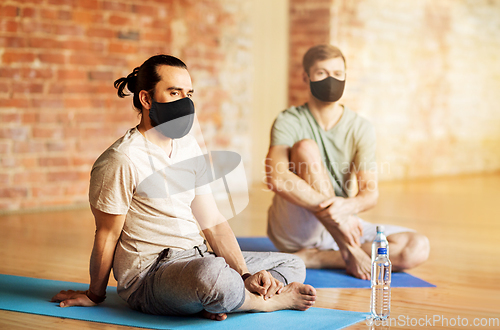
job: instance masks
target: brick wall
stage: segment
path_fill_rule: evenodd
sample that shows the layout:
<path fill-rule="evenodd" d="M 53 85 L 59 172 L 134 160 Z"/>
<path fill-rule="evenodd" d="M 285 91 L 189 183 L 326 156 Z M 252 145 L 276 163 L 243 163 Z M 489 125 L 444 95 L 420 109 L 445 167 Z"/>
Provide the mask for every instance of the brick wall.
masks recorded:
<path fill-rule="evenodd" d="M 290 18 L 289 61 L 289 81 L 288 79 L 289 91 L 288 95 L 290 105 L 296 105 L 303 104 L 307 99 L 307 87 L 302 79 L 302 60 L 303 56 L 308 49 L 315 45 L 329 43 L 330 39 L 331 13 L 332 0 L 289 0 L 290 9 L 289 20 Z"/>
<path fill-rule="evenodd" d="M 301 58 L 309 46 L 317 43 L 330 42 L 341 48 L 347 60 L 347 73 L 346 90 L 341 102 L 370 120 L 376 128 L 378 143 L 378 159 L 381 179 L 399 179 L 498 171 L 500 167 L 500 63 L 498 53 L 500 46 L 500 1 L 478 1 L 472 2 L 440 0 L 412 1 L 408 0 L 389 2 L 378 0 L 291 0 L 290 63 L 289 102 L 294 105 L 301 104 L 307 99 L 307 86 L 301 83 Z"/>
<path fill-rule="evenodd" d="M 1 0 L 0 5 L 0 211 L 42 208 L 86 203 L 90 168 L 97 157 L 129 128 L 134 126 L 140 121 L 132 106 L 131 98 L 119 99 L 112 84 L 114 80 L 127 74 L 149 57 L 158 53 L 168 53 L 182 58 L 190 69 L 196 91 L 195 100 L 206 144 L 211 149 L 237 150 L 247 162 L 249 158 L 248 131 L 245 116 L 249 111 L 251 92 L 246 88 L 251 82 L 251 32 L 249 28 L 247 4 L 234 0 L 217 1 L 199 0 L 184 1 L 144 0 L 124 0 L 114 1 L 92 0 Z M 237 131 L 239 139 L 228 138 Z"/>

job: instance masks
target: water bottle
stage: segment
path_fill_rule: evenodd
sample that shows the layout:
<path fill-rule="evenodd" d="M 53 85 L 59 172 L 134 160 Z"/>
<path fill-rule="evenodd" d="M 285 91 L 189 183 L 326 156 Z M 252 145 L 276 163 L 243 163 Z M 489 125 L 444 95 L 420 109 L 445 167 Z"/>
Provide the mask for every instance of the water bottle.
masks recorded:
<path fill-rule="evenodd" d="M 384 233 L 384 227 L 380 225 L 376 227 L 377 231 L 377 234 L 372 244 L 371 262 L 373 263 L 377 255 L 378 248 L 386 248 L 387 250 L 387 256 L 389 259 L 389 245 L 386 237 Z"/>
<path fill-rule="evenodd" d="M 387 319 L 390 313 L 390 305 L 391 295 L 390 290 L 392 265 L 387 255 L 387 248 L 378 248 L 377 256 L 372 264 L 371 277 L 371 288 L 372 292 L 371 297 L 371 312 L 373 319 L 383 320 Z"/>

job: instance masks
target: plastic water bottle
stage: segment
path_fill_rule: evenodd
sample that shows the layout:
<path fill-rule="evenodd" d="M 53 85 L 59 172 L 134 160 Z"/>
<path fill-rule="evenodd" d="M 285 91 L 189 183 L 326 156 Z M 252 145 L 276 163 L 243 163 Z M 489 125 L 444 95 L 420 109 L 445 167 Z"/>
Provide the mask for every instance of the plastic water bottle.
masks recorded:
<path fill-rule="evenodd" d="M 377 255 L 378 248 L 386 248 L 387 250 L 387 256 L 389 259 L 389 246 L 388 241 L 384 233 L 384 226 L 380 225 L 376 227 L 377 230 L 377 234 L 372 244 L 371 262 L 373 263 Z"/>
<path fill-rule="evenodd" d="M 371 312 L 373 319 L 380 319 L 384 320 L 388 318 L 390 314 L 390 308 L 391 292 L 390 290 L 392 265 L 387 255 L 387 248 L 378 248 L 377 256 L 372 264 L 371 277 L 371 288 L 372 292 L 371 297 Z"/>

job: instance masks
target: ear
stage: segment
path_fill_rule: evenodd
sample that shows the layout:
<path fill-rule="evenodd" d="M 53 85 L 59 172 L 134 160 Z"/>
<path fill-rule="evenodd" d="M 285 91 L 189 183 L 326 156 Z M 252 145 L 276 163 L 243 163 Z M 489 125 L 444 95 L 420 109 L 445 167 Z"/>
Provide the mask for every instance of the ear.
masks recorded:
<path fill-rule="evenodd" d="M 303 81 L 307 86 L 309 83 L 309 77 L 305 71 L 303 71 L 302 76 Z"/>
<path fill-rule="evenodd" d="M 141 90 L 139 93 L 139 99 L 143 107 L 144 108 L 148 110 L 151 108 L 151 104 L 152 104 L 150 95 L 149 94 L 149 93 L 144 90 Z"/>

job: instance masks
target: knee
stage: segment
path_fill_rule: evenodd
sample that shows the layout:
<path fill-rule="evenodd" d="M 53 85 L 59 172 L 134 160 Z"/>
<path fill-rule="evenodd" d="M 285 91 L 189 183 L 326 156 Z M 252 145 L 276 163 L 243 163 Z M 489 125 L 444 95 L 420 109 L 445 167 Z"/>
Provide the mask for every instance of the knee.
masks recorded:
<path fill-rule="evenodd" d="M 299 141 L 294 144 L 291 150 L 292 157 L 298 158 L 301 160 L 310 160 L 314 161 L 317 160 L 321 160 L 320 152 L 319 148 L 317 144 L 314 140 L 310 139 L 304 139 Z"/>
<path fill-rule="evenodd" d="M 206 296 L 210 295 L 213 291 L 217 291 L 219 284 L 219 278 L 222 273 L 224 273 L 229 266 L 228 266 L 223 258 L 202 258 L 198 259 L 193 263 L 196 263 L 196 266 L 192 267 L 193 276 L 195 283 L 195 289 L 199 296 Z"/>
<path fill-rule="evenodd" d="M 306 267 L 303 260 L 299 257 L 295 255 L 287 253 L 275 252 L 268 252 L 271 258 L 273 258 L 277 261 L 275 266 L 267 271 L 272 274 L 273 277 L 283 283 L 285 286 L 294 282 L 304 283 L 306 274 Z"/>
<path fill-rule="evenodd" d="M 412 233 L 409 238 L 407 244 L 403 248 L 401 252 L 400 261 L 398 266 L 403 269 L 413 268 L 421 264 L 427 260 L 429 256 L 430 250 L 430 244 L 428 238 L 424 235 L 417 233 Z"/>
<path fill-rule="evenodd" d="M 218 257 L 213 259 L 203 258 L 202 265 L 198 270 L 196 277 L 197 281 L 196 286 L 196 292 L 205 310 L 212 313 L 223 313 L 231 311 L 239 307 L 243 301 L 245 294 L 245 289 L 244 284 L 239 274 L 234 270 L 229 267 L 223 258 Z"/>
<path fill-rule="evenodd" d="M 291 269 L 290 274 L 286 280 L 288 282 L 284 284 L 289 284 L 292 282 L 297 282 L 302 283 L 305 281 L 306 275 L 306 267 L 304 261 L 299 257 L 295 255 L 289 254 L 290 258 L 288 262 L 289 268 Z"/>

